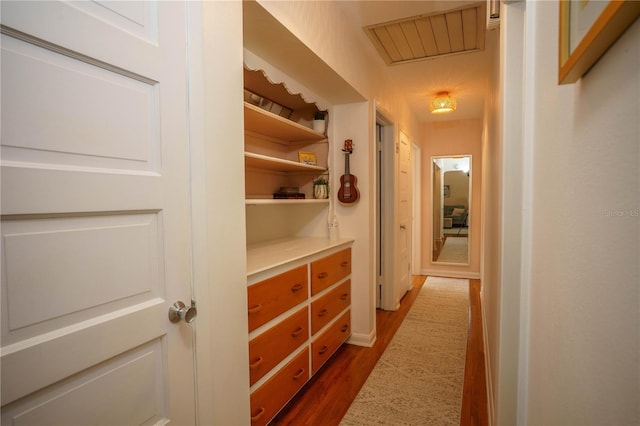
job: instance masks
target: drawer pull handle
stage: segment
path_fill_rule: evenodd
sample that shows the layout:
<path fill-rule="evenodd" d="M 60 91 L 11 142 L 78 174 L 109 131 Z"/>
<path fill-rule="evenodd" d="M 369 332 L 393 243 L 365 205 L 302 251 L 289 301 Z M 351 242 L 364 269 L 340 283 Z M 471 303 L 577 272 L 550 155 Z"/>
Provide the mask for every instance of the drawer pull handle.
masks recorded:
<path fill-rule="evenodd" d="M 318 280 L 319 279 L 323 279 L 327 277 L 328 277 L 328 273 L 326 272 L 322 272 L 317 275 Z"/>
<path fill-rule="evenodd" d="M 300 335 L 302 333 L 303 329 L 302 327 L 298 327 L 297 329 L 293 331 L 291 335 L 295 338 L 296 337 Z"/>
<path fill-rule="evenodd" d="M 348 293 L 344 293 L 341 297 L 340 296 L 341 300 L 346 300 L 349 296 L 349 294 Z"/>
<path fill-rule="evenodd" d="M 329 347 L 326 345 L 324 345 L 319 351 L 318 353 L 321 355 L 328 351 Z"/>
<path fill-rule="evenodd" d="M 254 369 L 258 367 L 263 361 L 263 357 L 259 357 L 252 363 L 250 363 L 250 369 Z"/>
<path fill-rule="evenodd" d="M 347 261 L 343 261 L 341 264 L 342 267 L 344 268 L 348 266 L 349 266 L 349 262 Z"/>
<path fill-rule="evenodd" d="M 292 292 L 297 292 L 303 289 L 303 285 L 299 283 L 296 283 L 291 289 Z"/>
<path fill-rule="evenodd" d="M 343 332 L 343 333 L 347 331 L 349 328 L 350 327 L 346 324 L 341 328 L 341 332 Z"/>
<path fill-rule="evenodd" d="M 264 305 L 258 304 L 248 309 L 248 313 L 250 314 L 254 314 L 259 312 L 262 310 L 263 306 Z"/>
<path fill-rule="evenodd" d="M 256 422 L 264 415 L 265 411 L 265 409 L 261 407 L 255 415 L 251 417 L 251 422 Z"/>
<path fill-rule="evenodd" d="M 296 380 L 298 379 L 304 374 L 305 370 L 304 368 L 300 368 L 293 377 L 294 380 Z"/>
<path fill-rule="evenodd" d="M 318 313 L 319 318 L 320 317 L 324 317 L 323 316 L 327 315 L 328 311 L 327 309 L 324 309 Z"/>

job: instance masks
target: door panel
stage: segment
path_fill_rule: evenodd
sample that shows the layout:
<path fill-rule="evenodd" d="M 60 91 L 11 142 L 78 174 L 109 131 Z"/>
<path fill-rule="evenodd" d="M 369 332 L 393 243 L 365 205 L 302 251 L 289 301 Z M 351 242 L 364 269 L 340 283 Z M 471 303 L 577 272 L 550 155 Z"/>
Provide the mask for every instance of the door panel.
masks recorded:
<path fill-rule="evenodd" d="M 159 157 L 158 86 L 149 81 L 143 81 L 116 73 L 86 62 L 10 37 L 3 36 L 3 78 L 13 84 L 3 87 L 2 103 L 11 106 L 3 115 L 4 159 L 27 162 L 57 167 L 85 167 L 95 169 L 119 169 L 131 171 L 158 171 Z M 24 127 L 22 117 L 27 117 L 39 125 Z"/>
<path fill-rule="evenodd" d="M 162 419 L 157 412 L 157 408 L 164 405 L 162 357 L 162 340 L 156 340 L 122 354 L 115 358 L 53 385 L 34 395 L 3 407 L 3 424 L 28 425 L 63 424 L 109 425 L 154 424 Z M 113 391 L 124 384 L 130 388 L 125 392 Z M 132 394 L 137 397 L 131 399 Z M 10 424 L 7 419 L 12 419 Z"/>
<path fill-rule="evenodd" d="M 184 424 L 195 424 L 193 347 L 192 328 L 186 323 L 170 324 L 167 314 L 170 305 L 178 300 L 191 303 L 190 268 L 189 158 L 188 154 L 185 4 L 180 2 L 49 2 L 2 2 L 2 299 L 1 304 L 2 424 L 145 424 L 169 421 Z"/>

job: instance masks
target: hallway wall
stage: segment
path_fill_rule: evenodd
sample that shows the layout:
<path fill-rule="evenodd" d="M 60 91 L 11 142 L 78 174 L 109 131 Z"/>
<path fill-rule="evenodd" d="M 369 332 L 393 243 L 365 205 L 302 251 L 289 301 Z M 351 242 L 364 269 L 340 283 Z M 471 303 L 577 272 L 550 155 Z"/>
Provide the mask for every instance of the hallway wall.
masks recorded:
<path fill-rule="evenodd" d="M 497 424 L 640 424 L 640 413 L 640 127 L 640 21 L 636 21 L 584 76 L 574 84 L 558 86 L 558 3 L 529 1 L 503 5 L 501 28 L 503 34 L 501 62 L 513 55 L 522 68 L 519 74 L 502 67 L 502 93 L 522 96 L 505 96 L 502 128 L 504 164 L 501 183 L 502 211 L 520 212 L 515 219 L 504 216 L 499 233 L 502 243 L 499 279 L 490 290 L 490 302 L 483 306 L 488 323 L 498 320 L 498 330 L 489 327 L 490 338 L 492 369 Z M 513 161 L 521 166 L 516 170 L 505 167 Z M 523 121 L 512 133 L 511 121 Z M 514 75 L 523 84 L 513 88 Z"/>
<path fill-rule="evenodd" d="M 532 245 L 530 287 L 530 329 L 526 419 L 528 424 L 640 424 L 640 124 L 640 20 L 636 21 L 583 78 L 573 85 L 557 86 L 557 4 L 548 2 L 531 2 L 526 6 L 535 9 L 535 76 L 533 133 L 533 202 L 531 206 L 531 225 Z"/>
<path fill-rule="evenodd" d="M 482 163 L 482 145 L 483 123 L 479 118 L 472 120 L 457 120 L 428 123 L 423 123 L 423 132 L 421 138 L 424 142 L 422 148 L 422 186 L 424 194 L 431 194 L 432 183 L 431 166 L 431 156 L 472 155 L 471 173 L 472 187 L 471 195 L 470 228 L 471 232 L 470 236 L 471 250 L 470 264 L 463 266 L 439 265 L 432 262 L 432 200 L 430 196 L 422 197 L 422 274 L 439 274 L 448 273 L 457 276 L 475 278 L 480 278 L 480 241 L 482 216 L 481 207 Z"/>

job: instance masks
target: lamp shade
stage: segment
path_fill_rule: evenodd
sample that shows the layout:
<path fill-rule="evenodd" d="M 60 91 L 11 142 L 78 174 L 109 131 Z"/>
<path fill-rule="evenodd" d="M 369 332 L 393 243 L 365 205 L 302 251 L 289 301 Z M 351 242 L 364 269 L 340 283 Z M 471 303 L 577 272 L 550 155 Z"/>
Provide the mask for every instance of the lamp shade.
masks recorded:
<path fill-rule="evenodd" d="M 454 97 L 450 96 L 448 92 L 439 92 L 436 97 L 434 97 L 430 104 L 430 109 L 431 113 L 436 114 L 446 113 L 455 111 L 457 106 L 456 101 Z"/>

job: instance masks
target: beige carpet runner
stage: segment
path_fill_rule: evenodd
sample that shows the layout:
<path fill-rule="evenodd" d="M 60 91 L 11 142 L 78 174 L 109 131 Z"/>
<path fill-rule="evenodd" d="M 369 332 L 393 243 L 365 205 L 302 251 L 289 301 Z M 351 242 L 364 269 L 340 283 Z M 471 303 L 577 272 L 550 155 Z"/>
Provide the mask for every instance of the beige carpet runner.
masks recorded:
<path fill-rule="evenodd" d="M 340 425 L 459 425 L 461 409 L 468 326 L 469 292 L 469 280 L 429 277 L 403 322 L 343 419 Z"/>

